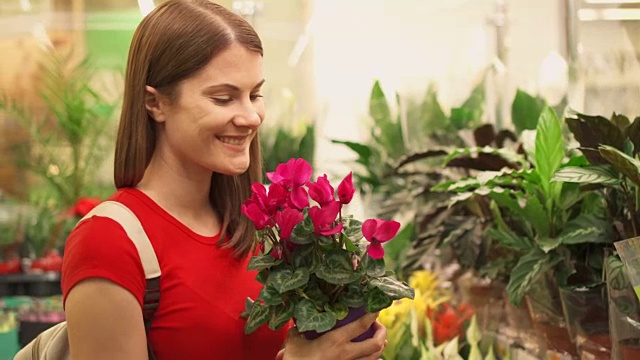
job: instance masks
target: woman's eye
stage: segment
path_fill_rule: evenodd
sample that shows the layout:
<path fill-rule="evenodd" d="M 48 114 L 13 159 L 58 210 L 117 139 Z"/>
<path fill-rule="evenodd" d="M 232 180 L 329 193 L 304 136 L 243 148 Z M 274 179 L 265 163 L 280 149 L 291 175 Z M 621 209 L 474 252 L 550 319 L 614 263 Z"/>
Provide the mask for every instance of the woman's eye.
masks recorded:
<path fill-rule="evenodd" d="M 260 94 L 254 94 L 250 95 L 251 102 L 252 101 L 254 101 L 258 99 L 258 98 L 262 98 L 263 96 Z"/>
<path fill-rule="evenodd" d="M 221 105 L 225 105 L 230 103 L 232 100 L 231 98 L 215 97 L 213 97 L 212 100 L 216 103 Z"/>

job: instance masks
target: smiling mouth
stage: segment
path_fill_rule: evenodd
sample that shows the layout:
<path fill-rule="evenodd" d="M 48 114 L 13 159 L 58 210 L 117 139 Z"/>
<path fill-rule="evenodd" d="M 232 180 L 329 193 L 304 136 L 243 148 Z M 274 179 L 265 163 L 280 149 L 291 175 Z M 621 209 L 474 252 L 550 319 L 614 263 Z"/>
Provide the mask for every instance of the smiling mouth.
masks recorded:
<path fill-rule="evenodd" d="M 216 138 L 220 141 L 227 144 L 234 145 L 243 145 L 248 137 L 247 136 L 231 137 L 217 136 Z"/>

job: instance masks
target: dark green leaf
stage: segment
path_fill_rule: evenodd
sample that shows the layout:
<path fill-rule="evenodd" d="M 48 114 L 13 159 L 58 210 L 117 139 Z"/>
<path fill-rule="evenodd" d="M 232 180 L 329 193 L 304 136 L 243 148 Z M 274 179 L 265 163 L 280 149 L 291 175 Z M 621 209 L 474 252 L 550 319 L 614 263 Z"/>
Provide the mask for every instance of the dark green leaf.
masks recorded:
<path fill-rule="evenodd" d="M 614 147 L 604 145 L 599 148 L 600 155 L 607 160 L 615 169 L 621 173 L 631 181 L 637 185 L 640 185 L 640 161 L 629 156 Z"/>
<path fill-rule="evenodd" d="M 525 130 L 532 130 L 536 129 L 540 115 L 547 104 L 545 102 L 542 98 L 535 97 L 519 89 L 518 89 L 512 104 L 511 113 L 511 117 L 517 133 L 520 133 Z"/>
<path fill-rule="evenodd" d="M 307 285 L 304 290 L 304 294 L 315 304 L 317 308 L 323 308 L 328 301 L 329 301 L 329 297 L 322 291 L 316 281 L 310 281 Z"/>
<path fill-rule="evenodd" d="M 520 258 L 517 265 L 512 270 L 510 278 L 506 290 L 510 300 L 514 305 L 519 306 L 523 297 L 530 289 L 533 283 L 541 277 L 545 272 L 549 270 L 563 259 L 561 257 L 553 256 L 546 254 L 539 249 L 535 249 Z"/>
<path fill-rule="evenodd" d="M 341 303 L 337 303 L 333 305 L 329 304 L 324 305 L 325 310 L 330 313 L 338 320 L 342 320 L 348 314 L 349 310 L 347 306 Z"/>
<path fill-rule="evenodd" d="M 271 284 L 266 284 L 261 290 L 258 298 L 263 300 L 265 304 L 270 305 L 276 305 L 281 304 L 284 299 L 281 293 Z"/>
<path fill-rule="evenodd" d="M 590 116 L 578 113 L 576 118 L 567 118 L 566 123 L 576 139 L 580 144 L 584 154 L 592 165 L 605 163 L 600 155 L 596 152 L 584 150 L 591 149 L 596 149 L 601 145 L 609 145 L 621 150 L 624 142 L 624 137 L 621 130 L 609 120 L 601 116 Z"/>
<path fill-rule="evenodd" d="M 385 272 L 385 264 L 384 259 L 371 259 L 371 260 L 367 262 L 367 264 L 366 271 L 368 276 L 373 277 L 379 277 L 384 276 Z"/>
<path fill-rule="evenodd" d="M 268 325 L 270 329 L 275 331 L 283 327 L 294 315 L 294 306 L 293 302 L 289 301 L 283 304 L 280 304 L 271 308 L 271 316 Z"/>
<path fill-rule="evenodd" d="M 620 181 L 618 175 L 610 165 L 592 165 L 594 166 L 580 167 L 569 166 L 562 168 L 556 172 L 552 180 L 553 181 L 567 182 L 585 184 L 619 185 Z"/>
<path fill-rule="evenodd" d="M 241 312 L 241 317 L 246 318 L 249 316 L 253 307 L 254 302 L 255 303 L 251 298 L 247 297 L 247 298 L 245 301 L 245 309 L 242 314 Z"/>
<path fill-rule="evenodd" d="M 359 274 L 354 271 L 350 255 L 347 251 L 339 250 L 326 255 L 325 260 L 316 273 L 316 276 L 332 284 L 337 284 L 342 285 L 351 283 L 359 278 Z"/>
<path fill-rule="evenodd" d="M 269 271 L 265 269 L 257 273 L 256 279 L 259 283 L 264 284 L 266 284 L 269 275 Z"/>
<path fill-rule="evenodd" d="M 611 118 L 611 122 L 622 131 L 627 128 L 630 124 L 630 121 L 628 117 L 624 115 L 618 114 L 614 112 Z"/>
<path fill-rule="evenodd" d="M 282 263 L 282 259 L 276 259 L 267 253 L 266 255 L 253 256 L 250 260 L 248 267 L 248 270 L 258 270 L 258 271 L 269 268 L 273 267 Z"/>
<path fill-rule="evenodd" d="M 339 301 L 349 307 L 354 308 L 359 308 L 365 304 L 365 298 L 364 294 L 359 286 L 355 285 L 349 285 L 346 290 L 342 292 L 340 296 Z"/>
<path fill-rule="evenodd" d="M 640 153 L 640 117 L 636 117 L 632 123 L 625 129 L 624 133 L 627 138 L 633 143 L 634 147 L 633 155 Z"/>
<path fill-rule="evenodd" d="M 372 313 L 377 312 L 388 307 L 392 304 L 393 300 L 386 294 L 383 291 L 376 287 L 369 290 L 366 296 L 366 308 L 367 312 Z"/>
<path fill-rule="evenodd" d="M 559 238 L 552 238 L 545 236 L 537 239 L 536 240 L 537 243 L 541 250 L 547 253 L 557 248 L 561 243 L 561 239 Z"/>
<path fill-rule="evenodd" d="M 596 218 L 595 216 L 587 214 L 580 214 L 579 216 L 569 221 L 564 227 L 558 238 L 561 243 L 567 245 L 586 243 L 612 243 L 615 239 L 611 223 L 602 219 Z"/>
<path fill-rule="evenodd" d="M 305 245 L 297 246 L 292 255 L 294 267 L 298 268 L 302 267 L 311 268 L 314 261 L 315 256 L 315 246 L 312 244 Z"/>
<path fill-rule="evenodd" d="M 282 293 L 299 288 L 303 288 L 307 283 L 309 279 L 309 271 L 305 268 L 297 268 L 295 271 L 289 268 L 281 268 L 273 271 L 270 275 L 267 283 L 270 284 L 281 293 Z"/>
<path fill-rule="evenodd" d="M 331 313 L 325 312 L 319 312 L 311 301 L 304 299 L 299 302 L 295 307 L 294 314 L 296 325 L 299 331 L 302 332 L 313 330 L 320 332 L 328 331 L 334 327 L 336 320 Z"/>
<path fill-rule="evenodd" d="M 269 320 L 270 315 L 269 306 L 255 302 L 253 305 L 248 319 L 245 325 L 245 334 L 250 334 L 264 324 Z"/>

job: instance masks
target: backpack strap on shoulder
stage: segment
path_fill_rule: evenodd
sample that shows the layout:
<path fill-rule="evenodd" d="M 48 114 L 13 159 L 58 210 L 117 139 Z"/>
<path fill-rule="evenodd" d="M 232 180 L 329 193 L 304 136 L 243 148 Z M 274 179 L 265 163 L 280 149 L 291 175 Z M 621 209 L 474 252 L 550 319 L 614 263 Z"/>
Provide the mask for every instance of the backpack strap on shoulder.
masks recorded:
<path fill-rule="evenodd" d="M 120 224 L 129 238 L 134 244 L 138 252 L 145 273 L 146 285 L 145 293 L 143 303 L 143 316 L 145 328 L 145 332 L 148 334 L 150 330 L 152 321 L 159 304 L 160 296 L 160 281 L 161 271 L 157 257 L 149 239 L 140 222 L 136 215 L 127 207 L 123 204 L 115 201 L 108 200 L 101 203 L 95 207 L 85 216 L 80 221 L 96 216 L 108 217 L 114 220 Z M 149 355 L 149 359 L 154 360 L 155 357 L 148 343 Z"/>

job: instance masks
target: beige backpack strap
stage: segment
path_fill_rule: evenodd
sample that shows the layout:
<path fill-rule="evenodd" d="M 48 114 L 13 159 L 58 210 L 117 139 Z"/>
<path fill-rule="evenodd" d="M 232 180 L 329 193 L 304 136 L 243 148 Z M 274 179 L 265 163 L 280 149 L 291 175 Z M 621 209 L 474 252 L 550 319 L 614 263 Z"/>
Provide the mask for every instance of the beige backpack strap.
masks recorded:
<path fill-rule="evenodd" d="M 160 267 L 154 250 L 137 216 L 127 207 L 121 203 L 114 201 L 104 201 L 95 207 L 85 216 L 79 222 L 95 216 L 99 216 L 111 218 L 120 224 L 137 249 L 147 279 L 158 278 L 161 274 Z"/>

